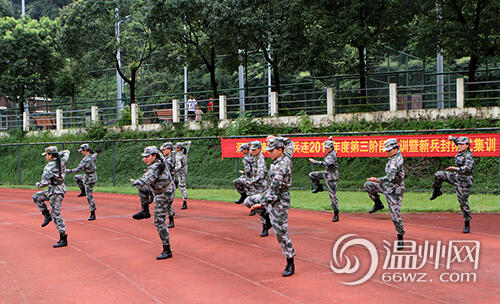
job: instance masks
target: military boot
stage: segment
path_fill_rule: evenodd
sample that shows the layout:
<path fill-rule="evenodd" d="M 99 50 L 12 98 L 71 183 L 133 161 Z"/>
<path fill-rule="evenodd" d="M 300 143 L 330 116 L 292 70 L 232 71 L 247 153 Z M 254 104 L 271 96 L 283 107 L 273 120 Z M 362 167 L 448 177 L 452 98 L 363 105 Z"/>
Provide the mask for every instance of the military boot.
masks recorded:
<path fill-rule="evenodd" d="M 398 234 L 397 236 L 398 238 L 397 250 L 402 250 L 404 245 L 403 236 L 402 234 Z"/>
<path fill-rule="evenodd" d="M 42 224 L 41 223 L 41 227 L 45 227 L 46 226 L 50 223 L 52 219 L 50 213 L 46 208 L 43 212 L 42 210 L 42 215 L 44 216 L 44 220 Z"/>
<path fill-rule="evenodd" d="M 268 230 L 273 227 L 272 226 L 269 216 L 269 215 L 266 211 L 263 216 L 263 217 L 265 220 L 265 222 L 262 227 L 262 231 L 260 236 L 263 237 L 267 237 L 268 235 Z"/>
<path fill-rule="evenodd" d="M 90 218 L 89 216 L 88 221 L 92 221 L 96 219 L 95 213 L 95 209 L 94 211 L 90 211 Z"/>
<path fill-rule="evenodd" d="M 370 211 L 368 212 L 371 214 L 379 210 L 385 209 L 384 208 L 383 203 L 381 201 L 379 197 L 377 197 L 374 201 L 375 204 L 374 205 Z"/>
<path fill-rule="evenodd" d="M 174 216 L 169 216 L 169 222 L 167 227 L 169 228 L 173 228 L 174 226 Z"/>
<path fill-rule="evenodd" d="M 240 197 L 236 202 L 235 200 L 235 204 L 239 204 L 243 203 L 246 198 L 247 198 L 247 194 L 246 193 L 242 193 Z"/>
<path fill-rule="evenodd" d="M 470 231 L 470 221 L 468 220 L 466 220 L 464 224 L 464 228 L 463 233 L 469 233 Z"/>
<path fill-rule="evenodd" d="M 332 222 L 338 222 L 339 220 L 339 212 L 338 210 L 334 210 L 334 215 L 332 219 Z"/>
<path fill-rule="evenodd" d="M 439 187 L 434 187 L 433 193 L 431 197 L 428 199 L 433 200 L 442 195 L 442 192 L 441 192 Z"/>
<path fill-rule="evenodd" d="M 171 253 L 170 245 L 163 245 L 163 251 L 160 255 L 155 258 L 158 260 L 167 259 L 172 257 L 172 251 Z"/>
<path fill-rule="evenodd" d="M 321 183 L 317 184 L 313 184 L 313 188 L 311 192 L 313 193 L 317 193 L 323 191 L 324 191 L 324 189 Z"/>
<path fill-rule="evenodd" d="M 149 218 L 151 217 L 151 215 L 149 211 L 149 205 L 145 204 L 142 207 L 143 209 L 137 213 L 133 215 L 133 218 L 137 220 L 139 220 Z"/>
<path fill-rule="evenodd" d="M 182 210 L 187 209 L 187 200 L 183 200 L 183 204 L 181 208 L 180 209 Z"/>
<path fill-rule="evenodd" d="M 60 239 L 57 243 L 52 246 L 55 248 L 63 247 L 67 246 L 67 234 L 63 233 L 60 233 Z"/>
<path fill-rule="evenodd" d="M 294 259 L 293 257 L 291 258 L 287 258 L 287 264 L 282 274 L 283 277 L 292 276 L 290 275 L 294 274 L 294 269 L 295 271 L 294 264 Z"/>

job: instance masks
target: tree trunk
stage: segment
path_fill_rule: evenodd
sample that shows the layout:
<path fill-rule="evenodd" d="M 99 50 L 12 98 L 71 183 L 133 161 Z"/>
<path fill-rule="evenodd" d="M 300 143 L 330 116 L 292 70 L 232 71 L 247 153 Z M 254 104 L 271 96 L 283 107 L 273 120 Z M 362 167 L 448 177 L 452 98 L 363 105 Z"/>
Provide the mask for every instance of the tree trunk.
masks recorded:
<path fill-rule="evenodd" d="M 137 70 L 132 70 L 131 73 L 131 78 L 129 84 L 128 82 L 130 89 L 130 104 L 135 103 L 136 103 L 135 88 L 136 78 Z"/>
<path fill-rule="evenodd" d="M 468 72 L 468 82 L 475 82 L 476 80 L 475 75 L 478 65 L 478 56 L 474 54 L 471 54 L 469 63 Z M 475 92 L 471 92 L 471 91 L 475 91 L 477 89 L 477 85 L 475 84 L 468 84 L 468 90 L 469 92 L 466 97 L 469 98 L 475 98 L 476 94 Z"/>
<path fill-rule="evenodd" d="M 216 57 L 215 54 L 215 50 L 212 46 L 210 54 L 210 64 L 207 66 L 209 70 L 210 74 L 210 79 L 212 88 L 212 92 L 213 98 L 218 98 L 218 84 L 216 78 L 216 65 L 215 61 Z"/>
<path fill-rule="evenodd" d="M 358 60 L 359 62 L 358 69 L 360 84 L 360 98 L 359 103 L 362 104 L 366 104 L 366 95 L 367 97 L 366 90 L 366 71 L 365 56 L 364 51 L 365 47 L 363 46 L 359 46 L 358 49 Z"/>
<path fill-rule="evenodd" d="M 278 55 L 275 53 L 274 53 L 272 66 L 273 72 L 273 77 L 274 91 L 280 94 L 280 83 L 279 68 L 279 64 Z"/>

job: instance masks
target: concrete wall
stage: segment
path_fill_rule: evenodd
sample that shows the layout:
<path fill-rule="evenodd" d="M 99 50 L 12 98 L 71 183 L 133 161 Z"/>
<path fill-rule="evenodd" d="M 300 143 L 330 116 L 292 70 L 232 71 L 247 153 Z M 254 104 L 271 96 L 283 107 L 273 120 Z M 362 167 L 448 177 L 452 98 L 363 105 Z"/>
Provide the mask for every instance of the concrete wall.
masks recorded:
<path fill-rule="evenodd" d="M 466 108 L 460 109 L 456 108 L 442 109 L 399 110 L 394 112 L 384 111 L 377 112 L 357 113 L 330 115 L 310 115 L 311 122 L 314 127 L 321 127 L 328 126 L 334 123 L 354 122 L 362 120 L 369 122 L 389 122 L 396 119 L 401 120 L 429 120 L 433 121 L 455 117 L 463 119 L 500 119 L 500 107 L 481 107 L 477 108 Z M 278 117 L 267 117 L 255 119 L 261 121 L 263 124 L 275 126 L 297 126 L 300 121 L 298 116 L 280 116 Z M 129 131 L 138 131 L 145 132 L 160 131 L 164 129 L 166 125 L 160 124 L 148 124 L 146 125 L 116 127 L 108 127 L 111 132 Z M 57 137 L 66 134 L 77 134 L 86 132 L 84 128 L 75 128 L 73 129 L 68 129 L 44 131 L 32 131 L 28 132 L 27 136 L 37 136 L 44 132 L 50 132 Z M 190 122 L 185 123 L 187 129 L 194 130 L 210 127 L 211 123 L 208 121 Z M 221 120 L 218 126 L 220 128 L 226 128 L 236 121 L 230 120 Z M 5 132 L 0 132 L 0 137 L 6 137 L 9 135 Z"/>

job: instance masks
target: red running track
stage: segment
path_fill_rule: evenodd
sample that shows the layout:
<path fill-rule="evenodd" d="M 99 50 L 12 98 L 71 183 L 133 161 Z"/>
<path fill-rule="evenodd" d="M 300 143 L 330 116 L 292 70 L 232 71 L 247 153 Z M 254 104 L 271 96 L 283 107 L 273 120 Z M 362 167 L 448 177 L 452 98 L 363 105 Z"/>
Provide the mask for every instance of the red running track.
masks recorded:
<path fill-rule="evenodd" d="M 96 193 L 97 221 L 87 222 L 88 208 L 85 198 L 77 198 L 75 192 L 68 192 L 63 203 L 62 214 L 67 226 L 69 247 L 55 249 L 51 246 L 59 239 L 53 223 L 41 229 L 42 216 L 31 200 L 34 190 L 18 190 L 0 189 L 0 303 L 395 303 L 500 303 L 500 214 L 475 214 L 472 223 L 472 234 L 461 234 L 462 224 L 461 214 L 455 213 L 404 214 L 406 238 L 416 240 L 420 245 L 423 241 L 476 240 L 480 242 L 480 261 L 478 270 L 472 270 L 472 263 L 454 263 L 448 271 L 443 260 L 435 271 L 433 262 L 429 262 L 417 273 L 426 273 L 425 282 L 389 282 L 382 277 L 385 252 L 382 240 L 391 240 L 396 236 L 389 214 L 341 214 L 341 222 L 331 223 L 331 213 L 299 210 L 290 210 L 289 232 L 297 253 L 295 275 L 285 278 L 281 276 L 285 261 L 273 232 L 266 238 L 259 237 L 260 225 L 258 218 L 248 216 L 248 210 L 244 206 L 220 202 L 189 200 L 189 210 L 179 211 L 181 201 L 176 200 L 176 227 L 170 230 L 174 258 L 160 261 L 154 258 L 163 250 L 152 219 L 137 221 L 130 217 L 139 207 L 138 196 Z M 374 276 L 364 284 L 353 286 L 341 284 L 360 278 L 369 266 L 368 251 L 358 245 L 345 252 L 360 257 L 361 269 L 358 274 L 335 274 L 330 268 L 333 244 L 340 237 L 351 232 L 374 243 L 380 255 L 378 268 Z M 460 283 L 443 282 L 438 279 L 441 273 L 472 273 L 476 273 L 476 282 Z"/>

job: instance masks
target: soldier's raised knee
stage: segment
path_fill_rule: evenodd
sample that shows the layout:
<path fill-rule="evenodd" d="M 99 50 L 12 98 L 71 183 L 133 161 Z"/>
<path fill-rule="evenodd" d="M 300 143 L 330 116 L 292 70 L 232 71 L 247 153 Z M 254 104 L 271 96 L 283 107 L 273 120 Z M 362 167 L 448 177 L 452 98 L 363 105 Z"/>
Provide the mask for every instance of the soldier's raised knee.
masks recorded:
<path fill-rule="evenodd" d="M 367 181 L 366 183 L 365 181 L 364 188 L 365 190 L 370 188 L 370 187 L 375 183 L 371 181 Z"/>

